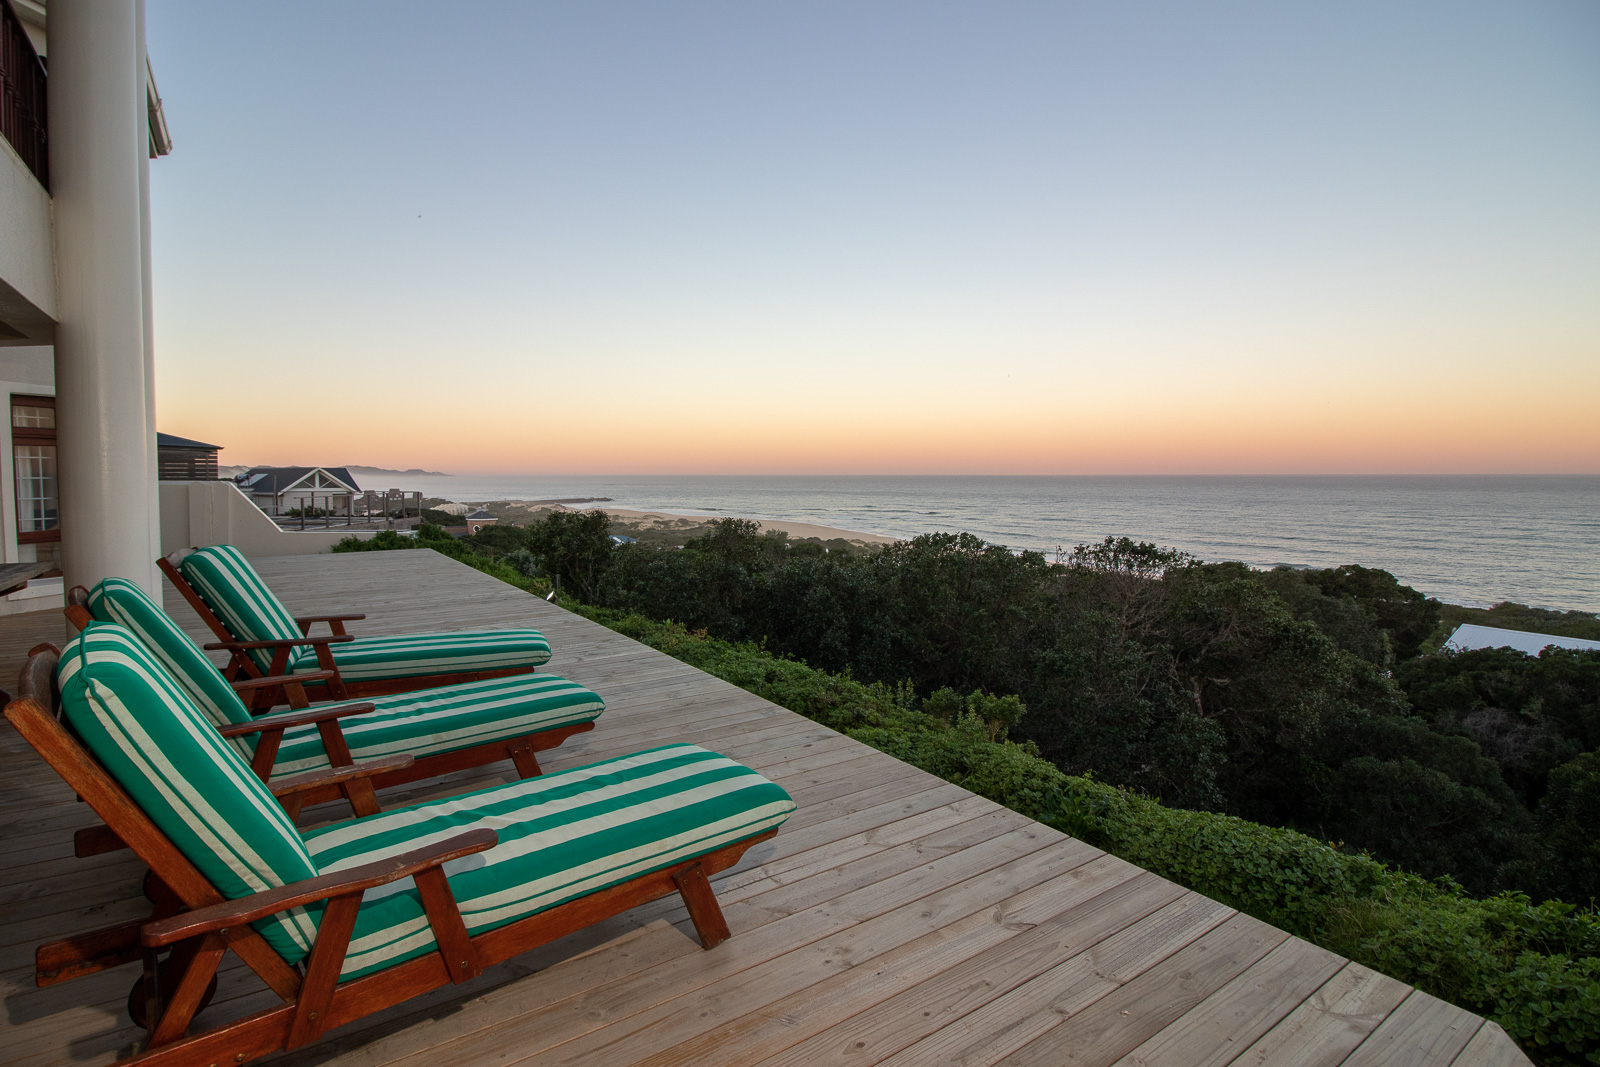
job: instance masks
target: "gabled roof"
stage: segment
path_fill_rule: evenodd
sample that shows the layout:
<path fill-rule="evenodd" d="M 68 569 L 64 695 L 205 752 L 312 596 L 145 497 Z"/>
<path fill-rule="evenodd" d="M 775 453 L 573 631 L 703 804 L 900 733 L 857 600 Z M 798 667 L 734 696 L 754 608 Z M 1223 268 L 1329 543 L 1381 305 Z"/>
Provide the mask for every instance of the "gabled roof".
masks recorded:
<path fill-rule="evenodd" d="M 158 432 L 157 437 L 158 448 L 173 448 L 215 450 L 221 450 L 224 446 L 217 445 Z"/>
<path fill-rule="evenodd" d="M 274 495 L 296 488 L 312 488 L 301 483 L 308 482 L 318 473 L 339 484 L 325 488 L 341 488 L 356 492 L 361 491 L 346 467 L 255 467 L 237 477 L 236 482 L 242 489 L 255 494 Z"/>
<path fill-rule="evenodd" d="M 1445 643 L 1445 647 L 1460 651 L 1504 647 L 1509 647 L 1536 657 L 1547 646 L 1580 651 L 1600 650 L 1600 641 L 1512 630 L 1475 624 L 1460 624 Z"/>

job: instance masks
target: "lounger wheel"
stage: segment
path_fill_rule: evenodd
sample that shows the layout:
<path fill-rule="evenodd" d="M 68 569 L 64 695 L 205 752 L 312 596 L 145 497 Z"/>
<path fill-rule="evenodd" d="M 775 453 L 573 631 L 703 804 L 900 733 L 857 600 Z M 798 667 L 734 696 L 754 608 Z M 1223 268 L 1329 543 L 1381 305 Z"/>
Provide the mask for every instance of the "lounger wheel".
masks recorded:
<path fill-rule="evenodd" d="M 142 974 L 135 982 L 130 991 L 127 1001 L 127 1012 L 134 1024 L 148 1032 L 151 1027 L 148 1008 L 149 999 L 144 978 Z M 206 1008 L 214 997 L 218 987 L 217 977 L 213 975 L 195 1013 L 197 1015 Z"/>

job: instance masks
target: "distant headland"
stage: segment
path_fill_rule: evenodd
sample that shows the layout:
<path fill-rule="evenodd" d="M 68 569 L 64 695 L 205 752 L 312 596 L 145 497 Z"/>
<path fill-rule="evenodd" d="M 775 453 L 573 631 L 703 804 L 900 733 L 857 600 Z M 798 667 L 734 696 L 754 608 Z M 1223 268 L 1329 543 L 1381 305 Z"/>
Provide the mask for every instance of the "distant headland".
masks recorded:
<path fill-rule="evenodd" d="M 429 471 L 416 468 L 400 470 L 353 464 L 339 465 L 357 476 L 367 475 L 401 476 L 454 477 L 447 472 Z"/>
<path fill-rule="evenodd" d="M 454 477 L 447 472 L 429 471 L 416 468 L 401 470 L 353 464 L 319 465 L 321 466 L 345 469 L 357 477 Z M 244 464 L 242 465 L 218 465 L 218 476 L 226 480 L 262 465 Z M 311 466 L 306 464 L 293 464 L 285 466 Z"/>

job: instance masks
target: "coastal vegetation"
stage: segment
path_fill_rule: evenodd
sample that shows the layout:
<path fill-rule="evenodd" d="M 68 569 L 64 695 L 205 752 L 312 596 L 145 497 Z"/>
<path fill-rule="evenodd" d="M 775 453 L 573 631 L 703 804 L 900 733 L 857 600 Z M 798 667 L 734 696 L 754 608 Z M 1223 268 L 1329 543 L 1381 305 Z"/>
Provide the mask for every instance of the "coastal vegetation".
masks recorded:
<path fill-rule="evenodd" d="M 1600 1063 L 1600 921 L 1592 907 L 1600 860 L 1591 829 L 1600 818 L 1600 653 L 1426 653 L 1442 608 L 1382 571 L 1358 567 L 1260 572 L 1120 539 L 1080 548 L 1057 563 L 962 535 L 932 535 L 863 555 L 825 552 L 729 519 L 678 551 L 613 542 L 603 513 L 555 513 L 530 527 L 497 526 L 462 542 L 426 526 L 415 540 L 393 535 L 340 548 L 433 547 L 532 592 L 558 585 L 570 607 L 746 689 L 1236 907 L 1497 1020 L 1544 1062 Z"/>

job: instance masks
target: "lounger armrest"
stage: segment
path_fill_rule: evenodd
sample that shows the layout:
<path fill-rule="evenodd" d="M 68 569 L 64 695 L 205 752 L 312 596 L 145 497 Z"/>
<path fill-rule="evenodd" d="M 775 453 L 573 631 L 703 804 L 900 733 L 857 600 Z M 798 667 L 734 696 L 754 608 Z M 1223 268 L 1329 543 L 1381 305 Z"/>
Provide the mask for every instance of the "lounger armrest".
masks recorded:
<path fill-rule="evenodd" d="M 498 844 L 498 835 L 492 829 L 482 828 L 395 857 L 320 876 L 151 922 L 140 928 L 141 941 L 146 947 L 157 948 L 208 933 L 242 926 L 277 913 L 321 901 L 360 892 L 426 871 L 460 857 L 488 850 Z"/>
<path fill-rule="evenodd" d="M 403 754 L 281 778 L 267 783 L 274 796 L 280 799 L 323 787 L 337 785 L 350 781 L 372 777 L 410 767 L 414 762 L 414 756 Z"/>
<path fill-rule="evenodd" d="M 331 707 L 307 708 L 264 716 L 251 722 L 235 724 L 218 728 L 222 736 L 229 738 L 333 720 L 355 715 L 372 713 L 376 705 L 368 701 Z"/>
<path fill-rule="evenodd" d="M 328 680 L 336 677 L 336 672 L 324 670 L 286 675 L 278 675 L 249 679 L 240 679 L 229 682 L 236 691 L 243 691 L 293 683 L 308 683 Z"/>
<path fill-rule="evenodd" d="M 331 635 L 309 636 L 292 639 L 280 639 L 242 642 L 236 641 L 224 641 L 208 643 L 202 647 L 209 650 L 244 651 L 258 649 L 273 649 L 303 645 L 324 645 L 334 643 L 352 642 L 356 639 L 351 635 Z"/>

